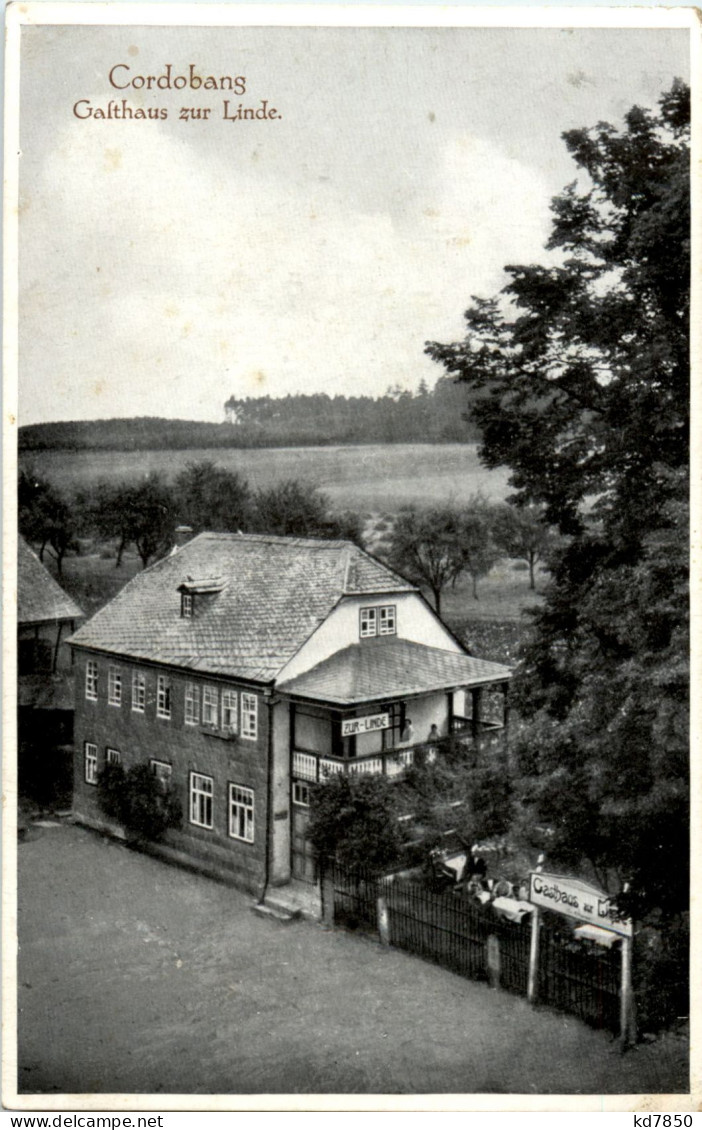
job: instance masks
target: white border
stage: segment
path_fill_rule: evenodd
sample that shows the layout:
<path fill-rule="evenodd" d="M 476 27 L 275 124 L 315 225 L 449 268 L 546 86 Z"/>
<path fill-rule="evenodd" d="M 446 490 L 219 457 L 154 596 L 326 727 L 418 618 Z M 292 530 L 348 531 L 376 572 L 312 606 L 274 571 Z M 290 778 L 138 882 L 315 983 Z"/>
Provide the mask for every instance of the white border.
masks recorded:
<path fill-rule="evenodd" d="M 696 8 L 570 8 L 342 5 L 93 3 L 13 2 L 6 11 L 5 129 L 4 285 L 3 546 L 4 670 L 16 670 L 16 482 L 18 317 L 18 215 L 20 36 L 22 26 L 63 25 L 258 27 L 467 27 L 660 29 L 681 28 L 690 30 L 692 90 L 693 264 L 702 263 L 702 227 L 700 191 L 702 152 L 699 95 L 702 13 Z M 17 1056 L 16 1039 L 17 989 L 15 976 L 17 827 L 15 758 L 5 756 L 3 768 L 2 944 L 2 1010 L 3 1022 L 2 1095 L 5 1106 L 17 1111 L 338 1111 L 461 1111 L 694 1112 L 702 1109 L 702 1027 L 696 1006 L 691 1011 L 692 1086 L 688 1095 L 423 1095 L 360 1095 L 356 1096 L 113 1094 L 18 1095 L 16 1089 Z M 699 626 L 699 563 L 702 546 L 699 525 L 701 483 L 692 475 L 693 645 L 692 687 L 701 686 L 702 668 Z M 695 276 L 691 306 L 693 419 L 699 419 L 702 346 L 702 302 Z M 698 832 L 702 813 L 702 772 L 698 754 L 698 709 L 693 709 L 692 788 L 692 828 Z M 16 689 L 6 678 L 2 690 L 4 750 L 16 750 Z M 702 1001 L 702 959 L 695 943 L 692 964 L 692 1001 Z M 692 851 L 692 892 L 702 889 L 702 863 L 699 852 Z M 700 900 L 693 898 L 693 938 L 699 940 Z M 693 443 L 693 467 L 699 468 L 697 445 Z"/>

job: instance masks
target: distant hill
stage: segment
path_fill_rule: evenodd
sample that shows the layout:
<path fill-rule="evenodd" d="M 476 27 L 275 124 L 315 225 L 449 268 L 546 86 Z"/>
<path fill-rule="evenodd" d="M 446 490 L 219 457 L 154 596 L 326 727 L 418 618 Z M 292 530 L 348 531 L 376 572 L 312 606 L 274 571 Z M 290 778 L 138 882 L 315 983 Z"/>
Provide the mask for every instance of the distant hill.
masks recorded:
<path fill-rule="evenodd" d="M 129 451 L 163 449 L 272 447 L 424 442 L 474 442 L 480 437 L 477 429 L 464 418 L 469 406 L 467 389 L 444 376 L 430 392 L 423 384 L 417 393 L 395 389 L 380 398 L 335 396 L 320 394 L 238 399 L 231 397 L 224 407 L 230 421 L 219 424 L 154 417 L 125 418 L 26 425 L 19 429 L 19 452 L 50 450 L 110 450 Z"/>

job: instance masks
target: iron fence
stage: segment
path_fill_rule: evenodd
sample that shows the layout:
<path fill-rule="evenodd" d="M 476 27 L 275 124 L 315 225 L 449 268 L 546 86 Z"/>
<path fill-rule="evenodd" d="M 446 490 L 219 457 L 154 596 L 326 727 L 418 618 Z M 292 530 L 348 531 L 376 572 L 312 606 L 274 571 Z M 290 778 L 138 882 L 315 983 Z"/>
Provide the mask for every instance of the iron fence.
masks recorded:
<path fill-rule="evenodd" d="M 490 908 L 451 892 L 435 893 L 412 879 L 398 875 L 377 876 L 368 871 L 347 869 L 332 861 L 325 868 L 327 898 L 333 899 L 333 922 L 379 935 L 379 902 L 385 912 L 387 936 L 391 945 L 436 963 L 472 980 L 492 980 L 508 991 L 525 996 L 527 992 L 531 926 L 528 918 L 520 924 L 498 918 Z M 621 959 L 618 947 L 611 951 L 597 950 L 572 941 L 550 927 L 547 917 L 540 927 L 537 1002 L 576 1015 L 591 1026 L 618 1032 Z"/>

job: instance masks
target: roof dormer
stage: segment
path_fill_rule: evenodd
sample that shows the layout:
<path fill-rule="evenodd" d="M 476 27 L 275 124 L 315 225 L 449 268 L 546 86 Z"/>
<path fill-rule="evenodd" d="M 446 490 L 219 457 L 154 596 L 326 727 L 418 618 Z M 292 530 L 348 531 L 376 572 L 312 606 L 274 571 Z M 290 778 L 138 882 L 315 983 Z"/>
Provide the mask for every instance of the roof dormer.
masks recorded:
<path fill-rule="evenodd" d="M 181 618 L 192 618 L 198 612 L 208 607 L 225 586 L 225 580 L 221 577 L 209 577 L 195 578 L 188 576 L 176 590 L 181 593 Z"/>

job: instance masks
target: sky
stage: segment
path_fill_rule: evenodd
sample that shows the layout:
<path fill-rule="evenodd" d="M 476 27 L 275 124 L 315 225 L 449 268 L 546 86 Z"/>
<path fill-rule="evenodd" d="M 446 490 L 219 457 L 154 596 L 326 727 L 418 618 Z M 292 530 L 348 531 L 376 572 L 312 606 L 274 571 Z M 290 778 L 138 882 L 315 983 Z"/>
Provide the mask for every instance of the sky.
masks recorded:
<path fill-rule="evenodd" d="M 561 139 L 562 131 L 608 120 L 618 125 L 633 103 L 652 107 L 676 76 L 689 79 L 689 33 L 683 30 L 347 28 L 194 28 L 41 26 L 22 28 L 20 122 L 19 423 L 145 415 L 220 421 L 227 398 L 311 392 L 381 395 L 391 383 L 415 389 L 423 377 L 431 385 L 443 371 L 424 354 L 424 342 L 460 340 L 471 295 L 492 295 L 505 283 L 504 264 L 545 260 L 552 197 L 579 175 Z M 167 63 L 178 74 L 245 76 L 246 92 L 114 89 L 107 75 L 119 63 L 116 79 L 163 75 Z M 167 109 L 166 120 L 111 120 L 75 116 L 125 99 L 130 107 Z M 224 118 L 226 99 L 229 118 L 242 106 L 277 110 L 277 117 L 250 121 Z M 180 120 L 180 107 L 210 107 L 208 120 Z"/>

